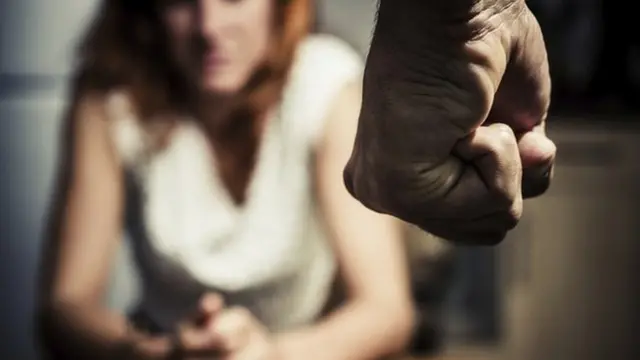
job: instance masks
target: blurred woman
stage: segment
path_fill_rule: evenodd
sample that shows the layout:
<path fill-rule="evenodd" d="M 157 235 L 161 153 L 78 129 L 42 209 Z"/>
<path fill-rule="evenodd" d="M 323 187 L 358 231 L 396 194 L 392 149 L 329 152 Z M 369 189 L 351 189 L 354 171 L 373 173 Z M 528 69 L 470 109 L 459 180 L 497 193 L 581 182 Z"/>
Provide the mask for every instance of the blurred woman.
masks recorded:
<path fill-rule="evenodd" d="M 129 358 L 140 359 L 220 357 L 226 359 L 375 359 L 402 351 L 410 336 L 413 320 L 407 270 L 399 223 L 391 218 L 371 212 L 350 197 L 342 182 L 342 169 L 352 149 L 359 110 L 362 65 L 358 55 L 334 37 L 307 34 L 311 6 L 309 0 L 105 0 L 81 47 L 73 86 L 59 196 L 54 208 L 53 233 L 43 269 L 42 328 L 48 351 L 65 358 Z M 135 312 L 128 316 L 112 313 L 101 303 L 123 228 L 131 236 L 142 281 L 142 296 Z M 325 316 L 321 316 L 338 268 L 348 295 L 341 307 Z"/>

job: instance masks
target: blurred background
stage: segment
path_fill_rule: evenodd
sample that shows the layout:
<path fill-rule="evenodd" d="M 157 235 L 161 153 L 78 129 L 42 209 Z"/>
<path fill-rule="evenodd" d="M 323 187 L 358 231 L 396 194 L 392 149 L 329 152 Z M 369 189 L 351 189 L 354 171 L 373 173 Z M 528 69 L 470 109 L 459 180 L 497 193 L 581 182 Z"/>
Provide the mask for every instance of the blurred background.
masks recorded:
<path fill-rule="evenodd" d="M 631 9 L 619 0 L 530 0 L 529 5 L 539 18 L 548 45 L 554 89 L 548 132 L 559 147 L 555 181 L 547 196 L 527 202 L 523 221 L 501 246 L 489 249 L 457 249 L 445 301 L 439 312 L 444 320 L 444 348 L 441 357 L 519 360 L 640 360 L 640 285 L 636 276 L 640 269 L 640 223 L 636 215 L 640 213 L 638 143 L 640 132 L 640 44 Z M 0 0 L 0 257 L 2 305 L 0 309 L 0 359 L 15 360 L 39 359 L 33 337 L 32 310 L 44 215 L 49 201 L 57 155 L 60 114 L 65 104 L 66 84 L 72 64 L 70 52 L 95 8 L 96 0 Z M 366 57 L 375 11 L 375 0 L 317 0 L 317 30 L 340 36 Z M 115 308 L 126 308 L 136 296 L 136 283 L 125 246 L 121 253 L 108 303 Z M 406 235 L 419 243 L 424 234 L 409 231 Z"/>

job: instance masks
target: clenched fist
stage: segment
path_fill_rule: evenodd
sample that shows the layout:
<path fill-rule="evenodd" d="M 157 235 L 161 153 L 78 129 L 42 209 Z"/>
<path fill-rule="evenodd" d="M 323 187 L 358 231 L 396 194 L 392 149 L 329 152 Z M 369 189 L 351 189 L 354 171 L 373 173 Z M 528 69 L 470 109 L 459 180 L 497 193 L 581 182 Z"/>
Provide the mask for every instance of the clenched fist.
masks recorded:
<path fill-rule="evenodd" d="M 378 17 L 365 72 L 363 105 L 353 152 L 344 172 L 345 183 L 352 195 L 370 209 L 392 215 L 419 226 L 430 233 L 461 244 L 496 244 L 515 226 L 521 217 L 524 198 L 540 195 L 548 189 L 556 147 L 545 135 L 544 123 L 549 103 L 550 87 L 546 49 L 538 23 L 522 0 L 381 0 Z"/>

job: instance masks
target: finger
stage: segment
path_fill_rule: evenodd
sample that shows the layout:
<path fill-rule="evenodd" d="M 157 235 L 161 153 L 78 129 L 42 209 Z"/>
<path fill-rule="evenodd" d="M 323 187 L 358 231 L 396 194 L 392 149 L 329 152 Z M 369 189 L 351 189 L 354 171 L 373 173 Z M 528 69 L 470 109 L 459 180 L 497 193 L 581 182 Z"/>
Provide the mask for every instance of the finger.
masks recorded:
<path fill-rule="evenodd" d="M 205 293 L 200 300 L 197 309 L 194 314 L 178 326 L 177 337 L 177 341 L 180 348 L 190 353 L 210 350 L 215 344 L 215 338 L 212 333 L 202 328 L 206 323 L 219 312 L 222 310 L 224 303 L 222 298 L 219 294 L 211 293 Z"/>
<path fill-rule="evenodd" d="M 556 152 L 556 145 L 541 131 L 531 131 L 518 135 L 518 146 L 523 168 L 526 169 L 532 168 L 547 167 L 552 163 L 555 158 Z"/>
<path fill-rule="evenodd" d="M 201 298 L 199 304 L 198 316 L 196 322 L 204 325 L 204 322 L 214 316 L 221 311 L 224 307 L 224 299 L 219 294 L 215 293 L 205 293 Z"/>
<path fill-rule="evenodd" d="M 553 171 L 556 152 L 556 147 L 554 143 L 544 135 L 543 131 L 532 131 L 521 135 L 518 144 L 520 154 L 523 164 L 522 193 L 525 198 L 529 198 L 541 195 L 549 188 L 553 175 Z"/>
<path fill-rule="evenodd" d="M 206 293 L 201 296 L 196 308 L 191 315 L 186 316 L 186 322 L 190 323 L 191 326 L 198 327 L 204 326 L 216 316 L 224 307 L 224 301 L 221 295 L 214 293 Z"/>
<path fill-rule="evenodd" d="M 456 144 L 455 153 L 463 159 L 470 162 L 475 166 L 489 190 L 498 198 L 504 199 L 508 206 L 515 199 L 520 191 L 520 181 L 522 168 L 515 135 L 509 126 L 502 124 L 494 124 L 480 127 L 468 137 Z"/>
<path fill-rule="evenodd" d="M 544 123 L 550 103 L 551 85 L 546 48 L 540 27 L 536 19 L 529 11 L 524 11 L 513 25 L 513 38 L 510 58 L 498 90 L 494 98 L 494 103 L 488 118 L 497 121 L 504 122 L 513 128 L 516 133 L 531 131 L 535 127 Z"/>
<path fill-rule="evenodd" d="M 478 246 L 492 246 L 501 242 L 505 237 L 508 231 L 514 228 L 517 224 L 522 212 L 522 199 L 520 198 L 509 211 L 492 214 L 475 219 L 470 220 L 458 219 L 453 219 L 429 222 L 429 230 L 432 234 L 436 232 L 441 236 L 448 239 L 457 245 Z"/>
<path fill-rule="evenodd" d="M 201 312 L 206 313 L 211 313 L 216 312 L 222 309 L 224 305 L 224 300 L 220 294 L 216 293 L 205 293 L 201 298 L 199 303 Z"/>
<path fill-rule="evenodd" d="M 255 325 L 252 316 L 246 308 L 236 307 L 221 312 L 216 319 L 211 325 L 211 331 L 215 337 L 216 346 L 223 352 L 228 353 L 234 353 L 239 351 L 245 347 L 249 342 L 252 329 Z"/>
<path fill-rule="evenodd" d="M 210 332 L 197 328 L 190 324 L 180 325 L 176 335 L 176 345 L 180 351 L 186 354 L 195 354 L 212 350 L 215 344 L 215 337 Z"/>

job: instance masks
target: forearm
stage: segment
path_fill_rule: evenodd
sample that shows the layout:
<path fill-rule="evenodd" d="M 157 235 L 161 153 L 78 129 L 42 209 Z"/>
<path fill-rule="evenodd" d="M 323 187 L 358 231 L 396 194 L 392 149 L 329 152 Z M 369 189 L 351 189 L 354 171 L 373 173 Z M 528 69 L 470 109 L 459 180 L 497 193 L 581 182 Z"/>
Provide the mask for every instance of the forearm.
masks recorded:
<path fill-rule="evenodd" d="M 410 304 L 398 311 L 396 306 L 378 306 L 363 301 L 359 302 L 354 301 L 334 312 L 317 324 L 294 332 L 282 334 L 277 337 L 277 344 L 281 351 L 283 360 L 299 359 L 312 360 L 369 360 L 380 359 L 400 353 L 404 350 L 410 340 L 413 329 L 414 317 Z"/>
<path fill-rule="evenodd" d="M 163 359 L 167 357 L 170 351 L 170 341 L 165 338 L 154 338 L 148 337 L 132 328 L 125 317 L 102 308 L 67 304 L 56 304 L 42 310 L 39 317 L 40 332 L 47 351 L 51 353 L 55 359 L 89 359 L 94 360 L 129 359 L 142 360 Z"/>

